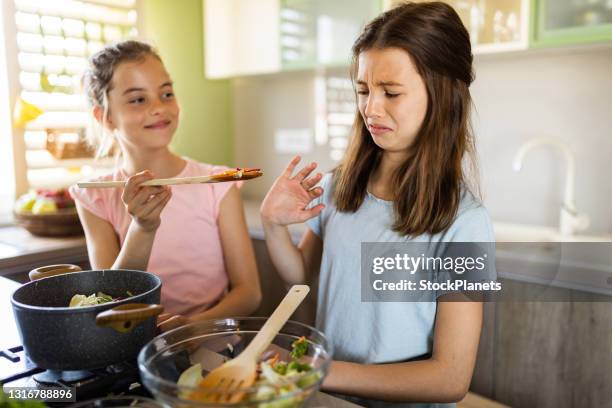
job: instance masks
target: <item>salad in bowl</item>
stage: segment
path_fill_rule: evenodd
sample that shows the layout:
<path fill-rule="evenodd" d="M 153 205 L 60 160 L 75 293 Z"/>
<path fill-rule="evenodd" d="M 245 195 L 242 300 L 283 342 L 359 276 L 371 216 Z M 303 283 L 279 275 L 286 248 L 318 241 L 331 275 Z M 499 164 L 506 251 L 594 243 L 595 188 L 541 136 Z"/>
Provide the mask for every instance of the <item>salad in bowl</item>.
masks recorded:
<path fill-rule="evenodd" d="M 258 361 L 257 381 L 249 387 L 230 391 L 241 395 L 240 400 L 229 404 L 225 389 L 212 389 L 201 386 L 207 373 L 240 354 L 266 322 L 266 318 L 233 318 L 195 323 L 181 327 L 158 336 L 143 348 L 139 355 L 138 361 L 143 383 L 157 399 L 171 406 L 191 407 L 196 408 L 217 406 L 272 408 L 286 408 L 301 407 L 319 388 L 327 373 L 331 359 L 330 345 L 324 335 L 316 329 L 298 322 L 288 321 Z"/>

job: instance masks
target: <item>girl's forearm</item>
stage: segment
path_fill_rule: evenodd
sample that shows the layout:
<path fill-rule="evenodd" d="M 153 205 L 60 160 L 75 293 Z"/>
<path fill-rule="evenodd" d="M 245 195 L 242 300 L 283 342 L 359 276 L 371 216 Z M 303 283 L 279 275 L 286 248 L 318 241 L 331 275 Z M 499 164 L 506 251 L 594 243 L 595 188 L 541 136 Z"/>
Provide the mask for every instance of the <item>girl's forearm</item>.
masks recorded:
<path fill-rule="evenodd" d="M 288 230 L 287 226 L 280 226 L 269 222 L 262 216 L 262 223 L 264 231 L 266 245 L 272 261 L 282 279 L 289 284 L 302 284 L 306 281 L 304 260 L 301 251 L 294 243 Z"/>
<path fill-rule="evenodd" d="M 252 314 L 257 308 L 259 304 L 259 293 L 246 286 L 239 286 L 241 287 L 232 288 L 222 299 L 218 304 L 203 312 L 188 317 L 190 321 L 198 321 L 231 316 L 246 316 Z"/>
<path fill-rule="evenodd" d="M 322 390 L 364 398 L 400 402 L 436 402 L 440 403 L 460 401 L 466 395 L 471 378 L 461 378 L 451 367 L 433 359 L 403 363 L 368 365 L 337 361 L 332 362 L 329 373 L 323 384 Z"/>
<path fill-rule="evenodd" d="M 128 229 L 125 240 L 115 261 L 112 267 L 114 269 L 129 269 L 146 271 L 147 269 L 150 256 L 155 236 L 156 230 L 150 231 L 142 230 L 133 220 Z"/>

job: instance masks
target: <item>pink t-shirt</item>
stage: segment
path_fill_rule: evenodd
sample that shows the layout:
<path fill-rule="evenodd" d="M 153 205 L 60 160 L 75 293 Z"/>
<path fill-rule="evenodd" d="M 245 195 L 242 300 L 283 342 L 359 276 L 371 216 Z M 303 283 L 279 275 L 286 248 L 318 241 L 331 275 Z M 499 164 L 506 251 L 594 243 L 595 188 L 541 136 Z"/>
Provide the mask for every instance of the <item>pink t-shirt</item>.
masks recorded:
<path fill-rule="evenodd" d="M 233 185 L 240 187 L 242 182 L 227 183 L 172 185 L 172 196 L 161 214 L 161 224 L 156 233 L 147 270 L 159 276 L 162 280 L 162 302 L 166 312 L 188 315 L 208 309 L 220 300 L 226 292 L 229 281 L 225 266 L 217 219 L 221 200 Z M 121 199 L 123 189 L 117 188 L 82 189 L 72 185 L 69 192 L 81 205 L 95 215 L 109 222 L 113 227 L 123 245 L 131 219 Z M 177 177 L 187 177 L 213 174 L 227 170 L 227 167 L 210 165 L 186 159 L 187 163 L 184 169 Z M 129 178 L 121 169 L 112 174 L 98 178 L 97 180 L 124 180 Z"/>

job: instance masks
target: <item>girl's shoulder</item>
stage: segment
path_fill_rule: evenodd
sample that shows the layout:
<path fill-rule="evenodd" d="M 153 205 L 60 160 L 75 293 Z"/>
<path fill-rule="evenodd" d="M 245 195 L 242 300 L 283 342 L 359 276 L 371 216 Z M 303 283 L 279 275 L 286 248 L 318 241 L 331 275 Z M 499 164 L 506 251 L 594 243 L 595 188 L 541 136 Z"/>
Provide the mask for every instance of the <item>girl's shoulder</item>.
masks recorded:
<path fill-rule="evenodd" d="M 89 211 L 101 218 L 106 219 L 111 219 L 114 208 L 120 202 L 121 198 L 122 189 L 114 188 L 79 188 L 76 184 L 69 187 L 69 191 L 72 198 Z M 119 170 L 114 170 L 101 175 L 87 179 L 86 181 L 106 181 L 125 180 L 127 177 Z"/>
<path fill-rule="evenodd" d="M 460 204 L 454 222 L 446 232 L 445 235 L 453 241 L 476 242 L 494 242 L 494 236 L 493 225 L 488 211 L 480 199 L 473 194 L 467 187 L 462 189 Z"/>
<path fill-rule="evenodd" d="M 465 213 L 476 212 L 480 212 L 486 209 L 485 208 L 481 200 L 467 187 L 463 186 L 461 189 L 461 196 L 458 209 L 458 217 Z"/>

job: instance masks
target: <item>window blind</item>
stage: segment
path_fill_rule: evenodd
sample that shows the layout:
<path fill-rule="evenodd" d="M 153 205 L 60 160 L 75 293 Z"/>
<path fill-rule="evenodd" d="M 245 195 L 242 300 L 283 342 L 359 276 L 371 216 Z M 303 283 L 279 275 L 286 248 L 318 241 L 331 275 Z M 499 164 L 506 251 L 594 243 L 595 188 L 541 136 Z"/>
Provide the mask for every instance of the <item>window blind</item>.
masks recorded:
<path fill-rule="evenodd" d="M 31 187 L 59 187 L 71 184 L 85 175 L 90 175 L 94 168 L 112 167 L 112 159 L 103 159 L 96 162 L 91 158 L 59 158 L 47 149 L 47 132 L 57 130 L 69 139 L 87 131 L 91 120 L 81 85 L 81 78 L 87 66 L 87 59 L 106 44 L 137 36 L 137 21 L 136 0 L 14 0 L 20 93 L 22 99 L 40 108 L 43 112 L 39 117 L 27 124 L 24 132 L 28 180 Z"/>

